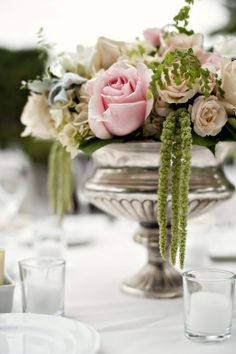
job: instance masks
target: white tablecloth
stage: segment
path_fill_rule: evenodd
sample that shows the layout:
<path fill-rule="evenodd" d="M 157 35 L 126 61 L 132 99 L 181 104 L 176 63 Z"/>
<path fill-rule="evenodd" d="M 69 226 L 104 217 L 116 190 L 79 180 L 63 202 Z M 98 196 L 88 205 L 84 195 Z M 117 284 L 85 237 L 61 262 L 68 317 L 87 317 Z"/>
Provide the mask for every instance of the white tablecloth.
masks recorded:
<path fill-rule="evenodd" d="M 183 299 L 158 300 L 135 298 L 121 293 L 119 289 L 122 280 L 136 272 L 145 262 L 145 253 L 141 246 L 133 244 L 128 226 L 120 234 L 115 232 L 115 227 L 110 224 L 110 235 L 96 235 L 97 242 L 92 246 L 79 249 L 71 249 L 70 256 L 67 281 L 66 304 L 66 316 L 87 322 L 94 326 L 101 334 L 102 342 L 101 354 L 169 354 L 178 353 L 182 354 L 219 353 L 236 354 L 236 311 L 234 311 L 234 317 L 232 338 L 227 342 L 220 344 L 198 344 L 188 341 L 183 334 Z M 217 264 L 214 266 L 236 270 L 236 264 Z"/>
<path fill-rule="evenodd" d="M 100 354 L 200 354 L 236 354 L 236 309 L 234 313 L 232 336 L 230 340 L 219 344 L 204 344 L 191 342 L 184 337 L 183 318 L 183 299 L 157 300 L 137 298 L 123 294 L 119 289 L 121 282 L 141 268 L 146 261 L 146 252 L 143 247 L 134 243 L 131 237 L 136 227 L 133 223 L 125 221 L 118 221 L 112 222 L 101 217 L 100 227 L 95 226 L 93 232 L 93 242 L 87 245 L 69 248 L 66 253 L 67 265 L 65 312 L 65 316 L 89 323 L 97 329 L 101 336 L 102 343 Z M 236 263 L 210 263 L 206 250 L 212 240 L 210 233 L 217 237 L 217 229 L 223 231 L 216 216 L 220 214 L 221 224 L 230 221 L 229 213 L 235 211 L 236 199 L 228 202 L 208 215 L 190 223 L 190 228 L 188 246 L 188 255 L 186 267 L 207 265 L 236 271 Z M 23 248 L 18 250 L 17 259 L 29 255 L 31 251 Z M 19 307 L 20 295 L 18 289 L 16 293 L 16 299 L 15 310 Z M 229 227 L 236 235 L 236 223 Z M 83 233 L 78 222 L 78 233 Z M 91 217 L 90 229 L 93 222 Z"/>

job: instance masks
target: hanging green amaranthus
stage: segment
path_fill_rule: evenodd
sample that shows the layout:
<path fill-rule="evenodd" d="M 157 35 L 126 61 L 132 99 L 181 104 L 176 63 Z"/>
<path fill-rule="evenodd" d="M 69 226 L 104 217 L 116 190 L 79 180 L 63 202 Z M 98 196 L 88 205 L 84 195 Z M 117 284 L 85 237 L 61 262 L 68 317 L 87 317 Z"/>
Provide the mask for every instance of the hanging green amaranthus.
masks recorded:
<path fill-rule="evenodd" d="M 59 219 L 61 222 L 65 212 L 69 212 L 72 211 L 72 170 L 70 154 L 66 152 L 63 146 L 58 142 L 56 140 L 52 146 L 49 158 L 49 180 L 48 178 L 49 186 L 49 192 L 51 204 L 52 211 L 59 216 Z"/>
<path fill-rule="evenodd" d="M 176 263 L 176 255 L 178 250 L 180 250 L 180 265 L 182 269 L 184 265 L 186 238 L 186 234 L 188 207 L 188 190 L 190 174 L 191 162 L 192 141 L 190 119 L 189 113 L 184 109 L 180 109 L 170 113 L 167 118 L 163 126 L 163 130 L 161 138 L 162 143 L 161 152 L 161 161 L 160 174 L 158 188 L 158 202 L 157 217 L 159 226 L 160 240 L 160 251 L 163 259 L 166 259 L 167 237 L 167 210 L 168 188 L 171 179 L 171 195 L 172 199 L 171 214 L 171 254 L 170 258 L 173 265 Z"/>
<path fill-rule="evenodd" d="M 163 128 L 161 139 L 162 140 L 161 153 L 161 159 L 159 175 L 158 198 L 158 211 L 157 209 L 158 216 L 158 220 L 160 231 L 160 251 L 161 255 L 164 260 L 166 259 L 167 228 L 167 218 L 166 207 L 168 194 L 169 180 L 169 176 L 171 165 L 172 148 L 173 142 L 173 137 L 175 130 L 176 116 L 175 112 L 171 112 L 164 123 Z"/>
<path fill-rule="evenodd" d="M 180 187 L 180 207 L 181 205 L 179 218 L 180 238 L 179 244 L 180 254 L 180 265 L 182 269 L 184 265 L 186 243 L 187 227 L 188 205 L 188 199 L 189 185 L 191 165 L 192 149 L 192 138 L 190 120 L 190 115 L 186 111 L 182 109 L 179 114 L 179 121 L 181 125 L 181 132 L 182 154 L 181 159 L 182 173 Z"/>
<path fill-rule="evenodd" d="M 171 263 L 174 264 L 176 263 L 176 256 L 178 248 L 179 240 L 179 213 L 181 205 L 180 204 L 180 192 L 181 170 L 181 163 L 182 151 L 181 146 L 182 142 L 181 137 L 181 127 L 178 114 L 175 118 L 176 120 L 176 127 L 174 137 L 172 152 L 172 170 L 171 183 L 172 187 L 171 194 L 171 226 L 172 230 L 171 241 L 171 250 L 170 248 L 171 253 L 170 255 Z"/>

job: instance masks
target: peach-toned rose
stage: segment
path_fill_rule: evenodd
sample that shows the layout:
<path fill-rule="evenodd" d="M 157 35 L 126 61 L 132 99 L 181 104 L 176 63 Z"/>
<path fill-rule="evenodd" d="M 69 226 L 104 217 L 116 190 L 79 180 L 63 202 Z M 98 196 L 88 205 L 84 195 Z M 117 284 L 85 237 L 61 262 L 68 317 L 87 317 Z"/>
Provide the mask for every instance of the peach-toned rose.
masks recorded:
<path fill-rule="evenodd" d="M 145 30 L 144 29 L 143 35 L 146 41 L 147 40 L 152 46 L 156 47 L 160 46 L 161 42 L 162 31 L 158 28 L 149 28 Z"/>
<path fill-rule="evenodd" d="M 173 32 L 167 41 L 166 41 L 168 46 L 172 49 L 180 49 L 184 50 L 190 48 L 192 48 L 194 52 L 199 51 L 203 46 L 203 35 L 199 33 L 191 35 L 190 36 L 182 33 L 179 33 Z"/>
<path fill-rule="evenodd" d="M 114 135 L 119 136 L 124 136 L 134 131 L 142 125 L 152 109 L 153 103 L 152 95 L 148 97 L 148 89 L 152 74 L 152 71 L 143 64 L 139 64 L 136 68 L 123 62 L 118 62 L 111 67 L 106 71 L 101 73 L 93 82 L 93 91 L 89 104 L 89 121 L 90 127 L 96 136 L 102 139 L 106 139 L 110 138 Z"/>
<path fill-rule="evenodd" d="M 23 137 L 30 135 L 43 139 L 51 139 L 56 137 L 56 132 L 55 127 L 52 116 L 49 111 L 49 108 L 47 100 L 45 96 L 33 93 L 28 97 L 28 100 L 23 110 L 21 117 L 21 121 L 26 127 L 22 135 Z"/>
<path fill-rule="evenodd" d="M 197 83 L 193 84 L 192 88 L 187 87 L 187 79 L 183 78 L 180 85 L 177 85 L 175 81 L 175 80 L 170 68 L 169 72 L 170 82 L 171 83 L 167 83 L 164 73 L 162 73 L 161 79 L 164 86 L 165 87 L 160 87 L 157 82 L 157 90 L 159 95 L 163 101 L 170 104 L 171 103 L 184 103 L 188 101 L 190 99 L 199 91 L 199 84 Z"/>
<path fill-rule="evenodd" d="M 193 106 L 190 109 L 192 122 L 194 123 L 194 131 L 200 136 L 204 137 L 208 135 L 213 136 L 217 135 L 221 131 L 222 127 L 226 124 L 227 120 L 227 115 L 225 110 L 222 104 L 217 97 L 213 96 L 206 98 L 203 96 L 199 96 L 194 102 Z"/>

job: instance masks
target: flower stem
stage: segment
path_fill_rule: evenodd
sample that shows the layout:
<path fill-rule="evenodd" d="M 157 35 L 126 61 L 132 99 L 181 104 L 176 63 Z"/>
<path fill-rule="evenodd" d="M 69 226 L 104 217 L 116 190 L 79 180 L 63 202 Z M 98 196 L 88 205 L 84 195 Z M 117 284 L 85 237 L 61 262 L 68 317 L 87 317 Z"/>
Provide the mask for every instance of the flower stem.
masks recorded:
<path fill-rule="evenodd" d="M 49 167 L 48 184 L 48 188 L 49 196 L 52 212 L 55 213 L 57 212 L 57 183 L 58 173 L 57 175 L 58 169 L 58 160 L 59 142 L 55 141 L 52 146 L 50 151 L 49 158 Z"/>

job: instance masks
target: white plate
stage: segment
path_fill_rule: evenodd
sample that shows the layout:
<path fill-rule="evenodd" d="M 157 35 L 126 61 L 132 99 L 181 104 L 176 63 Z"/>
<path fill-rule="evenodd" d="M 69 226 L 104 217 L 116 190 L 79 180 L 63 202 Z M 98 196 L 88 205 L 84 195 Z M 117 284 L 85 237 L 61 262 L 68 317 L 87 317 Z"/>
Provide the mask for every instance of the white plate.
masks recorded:
<path fill-rule="evenodd" d="M 92 328 L 80 322 L 59 317 L 54 316 L 30 314 L 13 313 L 11 314 L 0 314 L 0 353 L 3 354 L 96 354 L 100 346 L 100 338 L 97 332 Z"/>

